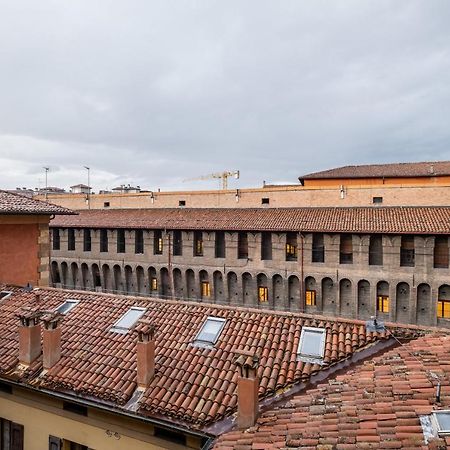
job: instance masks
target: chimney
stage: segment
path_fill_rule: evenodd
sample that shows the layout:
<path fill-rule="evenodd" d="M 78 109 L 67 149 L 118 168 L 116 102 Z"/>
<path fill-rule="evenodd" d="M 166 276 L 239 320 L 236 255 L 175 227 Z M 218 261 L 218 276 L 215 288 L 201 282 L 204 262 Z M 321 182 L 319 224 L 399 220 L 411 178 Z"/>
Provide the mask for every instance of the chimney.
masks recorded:
<path fill-rule="evenodd" d="M 43 337 L 43 365 L 44 369 L 50 369 L 60 360 L 61 354 L 61 328 L 59 324 L 63 318 L 62 314 L 55 312 L 51 312 L 44 314 L 41 318 L 44 324 Z"/>
<path fill-rule="evenodd" d="M 259 363 L 259 357 L 255 354 L 251 352 L 239 351 L 237 355 L 235 362 L 239 370 L 238 382 L 237 386 L 238 392 L 238 403 L 237 424 L 240 429 L 248 428 L 255 425 L 258 415 L 258 402 L 259 380 L 257 374 L 257 370 Z"/>
<path fill-rule="evenodd" d="M 150 321 L 144 320 L 140 320 L 137 329 L 138 336 L 137 349 L 137 379 L 138 387 L 148 387 L 155 373 L 155 343 L 154 338 L 155 328 Z"/>
<path fill-rule="evenodd" d="M 41 327 L 39 323 L 41 313 L 39 311 L 28 308 L 22 308 L 21 312 L 15 317 L 18 317 L 20 321 L 19 332 L 19 362 L 28 365 L 32 363 L 41 353 Z"/>

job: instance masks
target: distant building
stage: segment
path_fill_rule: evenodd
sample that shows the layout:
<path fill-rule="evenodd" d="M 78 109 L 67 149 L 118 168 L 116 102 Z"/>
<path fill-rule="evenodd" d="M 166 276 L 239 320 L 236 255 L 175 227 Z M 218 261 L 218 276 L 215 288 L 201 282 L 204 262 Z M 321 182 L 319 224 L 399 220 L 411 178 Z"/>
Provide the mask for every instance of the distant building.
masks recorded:
<path fill-rule="evenodd" d="M 114 193 L 127 194 L 135 194 L 141 192 L 141 190 L 140 186 L 138 186 L 134 187 L 129 184 L 127 185 L 121 185 L 118 187 L 113 188 L 112 190 Z"/>
<path fill-rule="evenodd" d="M 71 193 L 76 194 L 89 194 L 90 192 L 90 187 L 84 184 L 78 184 L 70 187 L 71 191 Z"/>

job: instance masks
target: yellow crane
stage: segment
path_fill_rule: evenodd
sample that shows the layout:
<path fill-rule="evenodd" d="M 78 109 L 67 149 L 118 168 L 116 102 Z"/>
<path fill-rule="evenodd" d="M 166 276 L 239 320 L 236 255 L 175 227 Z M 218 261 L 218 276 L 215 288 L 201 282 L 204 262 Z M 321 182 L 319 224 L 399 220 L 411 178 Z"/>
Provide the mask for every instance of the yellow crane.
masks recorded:
<path fill-rule="evenodd" d="M 214 178 L 221 179 L 222 186 L 222 190 L 227 190 L 228 188 L 228 179 L 229 177 L 233 177 L 237 179 L 239 179 L 240 174 L 239 170 L 235 171 L 226 171 L 215 173 L 183 180 L 183 182 L 193 181 L 200 180 L 205 180 Z"/>

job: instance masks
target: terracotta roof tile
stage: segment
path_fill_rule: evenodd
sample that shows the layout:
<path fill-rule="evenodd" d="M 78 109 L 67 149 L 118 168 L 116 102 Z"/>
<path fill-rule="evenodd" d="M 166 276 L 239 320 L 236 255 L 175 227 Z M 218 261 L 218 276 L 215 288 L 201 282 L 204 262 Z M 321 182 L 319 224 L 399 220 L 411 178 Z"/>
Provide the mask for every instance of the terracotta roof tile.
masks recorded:
<path fill-rule="evenodd" d="M 424 162 L 402 163 L 358 165 L 345 166 L 312 173 L 301 176 L 300 179 L 325 179 L 348 178 L 380 178 L 409 177 L 450 176 L 450 161 L 436 161 L 434 162 Z"/>
<path fill-rule="evenodd" d="M 0 214 L 12 214 L 19 215 L 17 214 L 48 215 L 56 214 L 59 215 L 71 215 L 76 213 L 66 208 L 30 198 L 23 195 L 18 194 L 6 191 L 0 190 Z"/>
<path fill-rule="evenodd" d="M 81 210 L 77 216 L 59 216 L 51 221 L 50 227 L 99 228 L 125 228 L 201 230 L 260 231 L 277 231 L 332 232 L 418 234 L 447 234 L 450 227 L 450 207 L 325 207 L 319 208 L 310 207 L 306 208 L 270 208 L 238 209 L 222 208 L 218 209 L 204 208 L 200 209 L 172 208 L 128 210 Z"/>
<path fill-rule="evenodd" d="M 214 447 L 216 449 L 234 448 L 244 442 L 251 448 L 263 429 L 265 434 L 262 442 L 271 443 L 274 437 L 281 441 L 281 448 L 292 446 L 311 445 L 315 448 L 320 443 L 337 441 L 335 448 L 409 448 L 413 449 L 430 448 L 447 448 L 444 439 L 435 438 L 426 446 L 419 417 L 440 409 L 450 409 L 450 369 L 446 362 L 450 355 L 450 335 L 435 333 L 417 339 L 389 351 L 320 384 L 314 388 L 293 396 L 285 403 L 263 413 L 255 426 L 247 430 L 226 433 L 219 437 Z M 439 373 L 442 388 L 441 403 L 435 402 L 436 382 L 430 372 Z M 265 419 L 270 419 L 269 427 Z"/>
<path fill-rule="evenodd" d="M 0 377 L 6 378 L 101 401 L 124 407 L 136 388 L 136 333 L 130 330 L 126 335 L 110 332 L 110 327 L 132 306 L 146 307 L 146 312 L 141 319 L 150 321 L 156 330 L 156 373 L 139 404 L 139 414 L 171 418 L 199 428 L 235 412 L 237 400 L 236 388 L 238 371 L 234 359 L 236 350 L 243 351 L 256 350 L 260 358 L 258 372 L 261 382 L 259 393 L 261 399 L 273 396 L 281 389 L 285 389 L 309 377 L 313 373 L 331 365 L 385 336 L 361 332 L 361 322 L 308 317 L 304 315 L 193 303 L 180 302 L 51 289 L 39 289 L 39 301 L 34 292 L 28 293 L 15 288 L 13 295 L 0 302 L 0 334 L 2 341 L 0 348 Z M 18 366 L 18 330 L 19 321 L 15 315 L 23 307 L 49 311 L 56 308 L 68 298 L 80 300 L 78 305 L 65 315 L 62 324 L 62 355 L 60 361 L 37 380 L 42 370 L 42 362 L 40 357 L 25 371 Z M 327 330 L 327 346 L 331 345 L 332 355 L 327 356 L 324 367 L 295 361 L 299 339 L 299 331 L 304 324 L 311 326 L 324 326 Z M 201 348 L 191 345 L 203 321 L 210 315 L 226 318 L 226 324 L 214 348 Z M 349 334 L 355 337 L 354 347 L 333 351 Z M 335 412 L 325 407 L 324 412 Z M 326 422 L 333 427 L 335 422 Z"/>

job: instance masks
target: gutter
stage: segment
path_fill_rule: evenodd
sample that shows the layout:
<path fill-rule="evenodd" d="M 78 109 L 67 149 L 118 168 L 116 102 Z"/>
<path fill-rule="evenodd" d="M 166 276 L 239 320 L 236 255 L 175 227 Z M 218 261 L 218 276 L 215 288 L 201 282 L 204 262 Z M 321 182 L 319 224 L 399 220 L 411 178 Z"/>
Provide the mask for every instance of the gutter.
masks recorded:
<path fill-rule="evenodd" d="M 0 378 L 1 381 L 7 384 L 41 394 L 78 404 L 84 406 L 118 415 L 154 425 L 173 431 L 184 434 L 188 434 L 198 438 L 211 440 L 211 434 L 207 434 L 176 425 L 171 422 L 167 422 L 163 420 L 152 418 L 150 418 L 131 413 L 86 399 L 82 399 L 66 394 L 45 389 L 40 389 L 25 385 L 15 381 L 3 378 Z"/>

